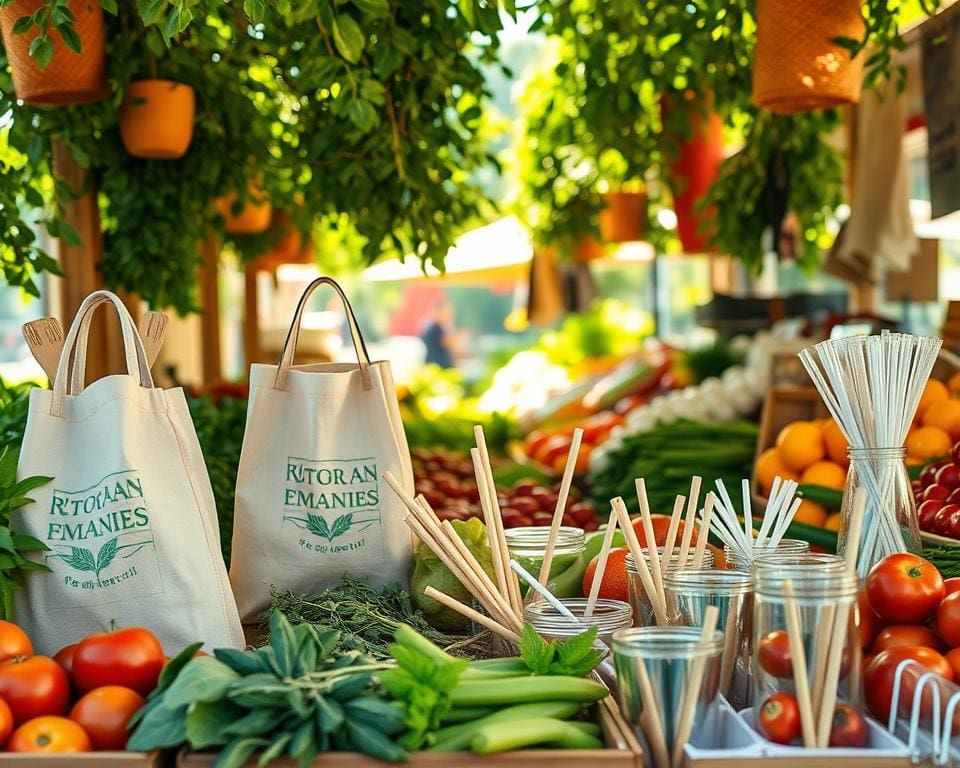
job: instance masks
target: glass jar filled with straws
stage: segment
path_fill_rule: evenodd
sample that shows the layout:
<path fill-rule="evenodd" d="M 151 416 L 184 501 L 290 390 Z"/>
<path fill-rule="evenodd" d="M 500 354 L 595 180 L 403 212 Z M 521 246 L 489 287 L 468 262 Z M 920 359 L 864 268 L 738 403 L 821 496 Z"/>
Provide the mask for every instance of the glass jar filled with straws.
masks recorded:
<path fill-rule="evenodd" d="M 585 549 L 585 531 L 577 527 L 561 526 L 557 532 L 549 574 L 545 586 L 558 597 L 563 598 L 579 593 L 581 586 L 580 579 L 575 577 L 569 585 L 558 582 L 557 577 L 567 571 Z M 551 530 L 549 526 L 524 527 L 505 530 L 505 538 L 510 557 L 514 559 L 530 573 L 535 576 L 539 574 L 545 557 Z M 521 585 L 524 594 L 528 591 Z"/>
<path fill-rule="evenodd" d="M 664 549 L 659 546 L 655 552 L 646 548 L 641 549 L 648 572 L 655 572 L 658 566 L 662 578 L 675 571 L 693 569 L 700 570 L 713 568 L 714 554 L 709 550 L 699 552 L 690 548 L 681 562 L 681 552 L 674 550 L 664 563 Z M 625 560 L 629 600 L 633 611 L 634 622 L 636 626 L 648 626 L 656 623 L 654 606 L 644 586 L 637 563 L 632 553 L 627 555 Z M 669 622 L 672 617 L 668 614 L 666 618 Z"/>
<path fill-rule="evenodd" d="M 776 562 L 775 558 L 759 561 L 754 572 L 753 658 L 756 689 L 754 702 L 762 702 L 773 692 L 788 691 L 796 695 L 802 707 L 804 695 L 809 697 L 815 733 L 822 718 L 831 721 L 837 694 L 848 700 L 847 692 L 860 688 L 859 660 L 855 651 L 859 648 L 854 609 L 858 588 L 858 579 L 840 559 L 821 561 L 815 556 L 807 556 L 810 561 L 803 563 Z"/>
<path fill-rule="evenodd" d="M 774 546 L 766 545 L 754 546 L 752 555 L 753 561 L 741 562 L 738 550 L 728 545 L 724 545 L 724 555 L 729 568 L 744 571 L 749 573 L 757 559 L 769 554 L 776 554 L 788 556 L 806 555 L 811 550 L 808 542 L 797 539 L 782 539 Z"/>
<path fill-rule="evenodd" d="M 632 610 L 629 604 L 622 601 L 610 599 L 597 599 L 588 616 L 588 599 L 574 598 L 561 601 L 563 606 L 576 618 L 572 619 L 545 601 L 532 602 L 524 607 L 524 621 L 532 625 L 539 635 L 548 640 L 561 640 L 577 635 L 594 626 L 597 630 L 598 641 L 609 646 L 616 631 L 632 626 Z"/>
<path fill-rule="evenodd" d="M 841 511 L 841 525 L 837 550 L 844 553 L 849 545 L 854 493 L 861 488 L 866 494 L 865 520 L 858 533 L 856 572 L 863 579 L 874 564 L 888 554 L 906 551 L 920 552 L 920 539 L 915 507 L 902 460 L 902 450 L 925 386 L 941 348 L 942 340 L 882 331 L 879 335 L 832 339 L 804 349 L 799 356 L 831 414 L 844 434 L 850 448 L 851 464 Z"/>

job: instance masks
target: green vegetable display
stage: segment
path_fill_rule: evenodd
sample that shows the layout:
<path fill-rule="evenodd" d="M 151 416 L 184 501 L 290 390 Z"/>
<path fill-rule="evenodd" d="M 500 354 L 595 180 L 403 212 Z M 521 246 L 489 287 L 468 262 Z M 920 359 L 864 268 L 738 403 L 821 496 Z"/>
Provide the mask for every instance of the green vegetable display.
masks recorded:
<path fill-rule="evenodd" d="M 272 611 L 282 613 L 292 624 L 309 623 L 321 630 L 335 630 L 340 632 L 340 648 L 359 651 L 376 659 L 392 658 L 388 649 L 398 628 L 403 625 L 409 625 L 431 641 L 442 647 L 463 643 L 463 636 L 446 634 L 433 628 L 427 621 L 423 613 L 415 607 L 409 593 L 395 585 L 376 589 L 363 582 L 345 577 L 340 584 L 315 596 L 273 592 Z"/>
<path fill-rule="evenodd" d="M 935 565 L 944 579 L 958 577 L 960 577 L 960 546 L 938 546 L 936 547 L 924 547 L 922 553 L 923 557 Z"/>
<path fill-rule="evenodd" d="M 700 474 L 711 487 L 715 479 L 722 479 L 728 487 L 739 487 L 741 480 L 751 476 L 758 430 L 755 424 L 744 422 L 719 425 L 680 420 L 669 424 L 660 424 L 650 431 L 625 437 L 621 447 L 609 454 L 607 466 L 601 471 L 593 473 L 588 477 L 594 499 L 600 508 L 605 508 L 611 498 L 622 496 L 632 510 L 639 511 L 634 482 L 637 477 L 644 477 L 651 511 L 669 514 L 676 496 L 688 494 L 691 476 Z"/>

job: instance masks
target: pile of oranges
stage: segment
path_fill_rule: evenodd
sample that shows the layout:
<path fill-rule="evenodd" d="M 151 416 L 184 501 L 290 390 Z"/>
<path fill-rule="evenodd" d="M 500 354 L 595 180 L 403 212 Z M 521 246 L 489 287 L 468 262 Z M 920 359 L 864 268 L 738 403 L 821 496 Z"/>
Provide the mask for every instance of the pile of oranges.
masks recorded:
<path fill-rule="evenodd" d="M 817 485 L 842 491 L 846 482 L 848 463 L 846 439 L 837 424 L 831 419 L 813 421 L 797 421 L 785 426 L 778 435 L 775 446 L 766 450 L 758 457 L 754 470 L 755 478 L 763 494 L 769 495 L 774 479 L 778 476 L 785 480 L 793 480 L 799 483 Z M 839 514 L 828 515 L 827 511 L 822 505 L 804 499 L 795 518 L 796 522 L 832 530 L 839 530 Z"/>
<path fill-rule="evenodd" d="M 905 444 L 908 464 L 925 464 L 948 454 L 953 444 L 960 439 L 960 373 L 953 376 L 947 384 L 934 379 L 929 380 L 926 385 L 918 407 L 913 426 L 909 433 Z"/>

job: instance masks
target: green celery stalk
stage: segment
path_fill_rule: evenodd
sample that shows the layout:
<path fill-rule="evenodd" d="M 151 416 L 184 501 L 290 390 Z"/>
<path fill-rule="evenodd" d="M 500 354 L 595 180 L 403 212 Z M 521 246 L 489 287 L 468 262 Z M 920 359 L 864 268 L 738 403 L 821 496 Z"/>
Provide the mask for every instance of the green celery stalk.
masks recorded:
<path fill-rule="evenodd" d="M 468 748 L 473 737 L 480 729 L 488 725 L 532 718 L 546 718 L 563 719 L 571 717 L 581 709 L 580 703 L 567 701 L 555 701 L 553 702 L 537 702 L 507 707 L 474 721 L 446 727 L 439 730 L 436 735 L 438 741 L 427 751 L 446 752 L 463 750 Z"/>
<path fill-rule="evenodd" d="M 492 754 L 524 748 L 540 744 L 551 744 L 562 748 L 583 750 L 602 749 L 604 745 L 600 740 L 563 721 L 550 718 L 531 718 L 504 723 L 499 723 L 481 728 L 470 741 L 470 749 L 477 754 Z"/>

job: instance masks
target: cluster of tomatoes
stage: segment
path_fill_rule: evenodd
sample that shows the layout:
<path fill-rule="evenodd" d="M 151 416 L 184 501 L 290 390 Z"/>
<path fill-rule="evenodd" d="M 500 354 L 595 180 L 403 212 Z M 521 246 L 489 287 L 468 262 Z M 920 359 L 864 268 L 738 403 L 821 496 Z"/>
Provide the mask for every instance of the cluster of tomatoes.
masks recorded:
<path fill-rule="evenodd" d="M 21 628 L 10 622 L 0 621 L 0 747 L 10 752 L 80 752 L 124 749 L 129 735 L 127 728 L 132 716 L 145 704 L 145 699 L 156 686 L 165 658 L 161 644 L 153 634 L 141 628 L 126 628 L 106 633 L 90 635 L 58 652 L 53 658 L 34 654 L 31 640 Z"/>
<path fill-rule="evenodd" d="M 918 519 L 921 530 L 960 540 L 960 441 L 953 445 L 949 456 L 925 467 L 917 480 L 913 481 L 912 486 L 918 513 Z"/>

